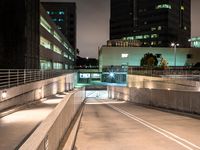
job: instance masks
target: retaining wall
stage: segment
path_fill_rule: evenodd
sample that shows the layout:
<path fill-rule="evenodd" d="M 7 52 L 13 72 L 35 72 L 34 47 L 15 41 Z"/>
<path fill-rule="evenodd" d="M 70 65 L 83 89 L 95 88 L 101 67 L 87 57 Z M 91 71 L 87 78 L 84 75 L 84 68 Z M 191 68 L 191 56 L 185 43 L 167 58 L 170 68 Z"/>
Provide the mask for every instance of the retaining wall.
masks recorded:
<path fill-rule="evenodd" d="M 27 140 L 19 149 L 20 150 L 54 150 L 58 149 L 59 146 L 73 119 L 75 115 L 78 111 L 81 105 L 85 98 L 85 89 L 83 88 L 79 90 L 75 90 L 74 92 L 69 94 L 65 96 L 63 101 L 60 103 L 58 105 L 53 111 L 40 125 Z"/>
<path fill-rule="evenodd" d="M 200 88 L 200 82 L 198 81 L 194 81 L 181 79 L 175 78 L 170 78 L 152 77 L 148 76 L 134 75 L 128 75 L 128 81 L 127 79 L 128 87 L 136 87 L 145 88 L 162 89 L 180 90 L 199 90 Z"/>
<path fill-rule="evenodd" d="M 37 100 L 38 100 L 45 97 L 56 94 L 56 93 L 66 91 L 71 90 L 74 88 L 76 73 L 69 73 L 71 74 L 62 75 L 62 76 L 49 79 L 40 81 L 34 82 L 27 84 L 21 85 L 16 87 L 8 88 L 10 89 L 5 89 L 0 91 L 0 111 L 2 111 L 11 107 L 20 105 Z M 1 95 L 5 90 L 7 94 L 7 96 L 4 100 Z"/>
<path fill-rule="evenodd" d="M 138 88 L 134 87 L 113 87 L 109 86 L 108 88 L 108 92 L 109 98 L 121 99 L 124 100 L 129 101 L 140 104 L 169 109 L 186 112 L 200 114 L 200 101 L 199 96 L 200 98 L 200 92 L 198 91 L 178 91 L 174 90 L 158 89 Z"/>

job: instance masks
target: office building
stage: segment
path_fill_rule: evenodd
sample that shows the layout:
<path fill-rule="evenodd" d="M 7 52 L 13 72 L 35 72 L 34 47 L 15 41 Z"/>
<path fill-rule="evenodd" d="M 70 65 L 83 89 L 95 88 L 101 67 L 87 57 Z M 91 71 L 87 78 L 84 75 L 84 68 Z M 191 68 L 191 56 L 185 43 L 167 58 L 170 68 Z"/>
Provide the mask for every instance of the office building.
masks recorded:
<path fill-rule="evenodd" d="M 45 9 L 47 12 L 51 17 L 53 21 L 57 25 L 59 30 L 63 33 L 73 47 L 74 48 L 76 48 L 76 3 L 70 2 L 65 3 L 57 2 L 43 2 L 42 4 Z"/>
<path fill-rule="evenodd" d="M 110 30 L 110 39 L 139 40 L 142 42 L 142 46 L 147 47 L 151 46 L 152 47 L 169 47 L 172 42 L 179 43 L 180 47 L 190 47 L 190 43 L 187 41 L 190 39 L 191 29 L 191 0 L 150 0 L 152 1 L 146 0 L 111 0 L 111 7 Z"/>
<path fill-rule="evenodd" d="M 196 48 L 200 48 L 200 36 L 198 37 L 191 37 L 193 38 L 189 39 L 189 42 L 191 42 L 191 47 Z"/>
<path fill-rule="evenodd" d="M 65 69 L 73 69 L 75 64 L 75 51 L 65 37 L 60 31 L 43 8 L 38 1 L 25 0 L 19 2 L 2 0 L 0 3 L 0 15 L 3 21 L 2 24 L 2 28 L 0 28 L 0 68 L 3 69 Z"/>
<path fill-rule="evenodd" d="M 40 9 L 40 63 L 41 69 L 49 70 L 50 69 L 73 69 L 75 64 L 75 51 L 66 38 L 57 27 L 55 23 L 53 22 L 52 21 L 49 15 L 47 14 L 45 9 L 41 6 Z"/>
<path fill-rule="evenodd" d="M 144 56 L 145 54 L 150 53 L 154 54 L 159 58 L 157 59 L 163 58 L 168 62 L 168 66 L 174 66 L 175 61 L 174 48 L 168 47 L 118 47 L 102 46 L 100 50 L 99 51 L 99 68 L 101 73 L 104 67 L 105 68 L 109 66 L 118 67 L 129 66 L 133 66 L 140 67 L 141 65 L 141 60 Z M 200 48 L 177 48 L 176 51 L 176 66 L 179 67 L 188 66 L 192 66 L 200 62 Z"/>
<path fill-rule="evenodd" d="M 22 0 L 18 1 L 0 0 L 0 15 L 1 19 L 0 38 L 0 69 L 39 69 L 39 4 L 39 0 Z"/>

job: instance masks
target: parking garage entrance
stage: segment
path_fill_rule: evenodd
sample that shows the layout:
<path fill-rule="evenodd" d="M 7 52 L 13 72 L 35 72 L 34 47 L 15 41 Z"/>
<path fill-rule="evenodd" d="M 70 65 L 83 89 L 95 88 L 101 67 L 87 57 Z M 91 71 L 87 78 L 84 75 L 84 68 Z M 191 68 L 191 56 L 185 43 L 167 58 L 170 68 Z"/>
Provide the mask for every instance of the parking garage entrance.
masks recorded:
<path fill-rule="evenodd" d="M 90 98 L 103 99 L 107 99 L 108 97 L 108 95 L 107 86 L 96 86 L 92 85 L 90 86 L 86 86 L 86 90 L 85 88 L 86 92 L 86 98 Z"/>

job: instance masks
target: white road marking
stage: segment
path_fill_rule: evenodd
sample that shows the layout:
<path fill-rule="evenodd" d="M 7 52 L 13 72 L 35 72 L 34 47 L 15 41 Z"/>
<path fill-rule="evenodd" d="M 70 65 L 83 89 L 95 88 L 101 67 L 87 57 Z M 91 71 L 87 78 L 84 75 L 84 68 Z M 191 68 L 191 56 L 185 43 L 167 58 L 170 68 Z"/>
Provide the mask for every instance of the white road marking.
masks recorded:
<path fill-rule="evenodd" d="M 187 140 L 180 137 L 174 134 L 159 127 L 138 117 L 129 113 L 126 111 L 124 111 L 124 110 L 107 103 L 101 102 L 107 105 L 113 109 L 119 112 L 136 121 L 151 129 L 160 134 L 175 142 L 189 150 L 193 150 L 194 148 L 200 150 L 200 147 L 188 141 Z"/>

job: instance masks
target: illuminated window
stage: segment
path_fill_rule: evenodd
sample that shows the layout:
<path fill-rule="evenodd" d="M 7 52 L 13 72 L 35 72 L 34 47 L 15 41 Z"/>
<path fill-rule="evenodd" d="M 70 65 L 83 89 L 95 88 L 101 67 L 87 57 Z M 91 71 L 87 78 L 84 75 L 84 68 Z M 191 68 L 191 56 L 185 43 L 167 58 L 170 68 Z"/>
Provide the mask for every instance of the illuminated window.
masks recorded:
<path fill-rule="evenodd" d="M 169 4 L 159 4 L 161 5 L 157 5 L 156 8 L 157 9 L 172 9 L 172 6 Z"/>
<path fill-rule="evenodd" d="M 65 63 L 65 69 L 68 69 L 69 68 L 67 63 L 66 65 Z"/>
<path fill-rule="evenodd" d="M 40 68 L 43 70 L 48 70 L 52 69 L 51 61 L 44 60 L 40 60 Z"/>
<path fill-rule="evenodd" d="M 59 15 L 64 15 L 65 14 L 64 11 L 59 11 Z"/>
<path fill-rule="evenodd" d="M 121 54 L 121 58 L 127 58 L 128 56 L 128 54 Z"/>
<path fill-rule="evenodd" d="M 151 43 L 152 46 L 156 45 L 156 43 L 157 42 L 153 41 Z"/>
<path fill-rule="evenodd" d="M 158 29 L 159 31 L 162 30 L 162 26 L 158 26 Z"/>
<path fill-rule="evenodd" d="M 53 69 L 62 69 L 62 64 L 57 62 L 54 62 L 53 65 Z"/>
<path fill-rule="evenodd" d="M 41 16 L 40 17 L 40 22 L 41 26 L 43 26 L 50 34 L 51 32 L 51 27 L 45 19 Z"/>
<path fill-rule="evenodd" d="M 57 18 L 53 18 L 52 21 L 55 22 L 57 21 Z"/>
<path fill-rule="evenodd" d="M 143 39 L 143 36 L 141 35 L 137 35 L 139 36 L 135 36 L 135 39 Z"/>
<path fill-rule="evenodd" d="M 157 28 L 153 27 L 152 26 L 151 31 L 155 31 L 156 29 Z"/>
<path fill-rule="evenodd" d="M 158 36 L 158 34 L 153 34 L 152 33 L 151 38 L 157 38 Z"/>
<path fill-rule="evenodd" d="M 58 19 L 58 22 L 64 22 L 64 19 Z"/>
<path fill-rule="evenodd" d="M 60 48 L 55 45 L 53 47 L 53 51 L 59 54 L 63 53 L 62 52 Z"/>
<path fill-rule="evenodd" d="M 146 39 L 150 38 L 150 36 L 148 35 L 144 35 L 143 38 Z"/>
<path fill-rule="evenodd" d="M 69 57 L 67 53 L 65 51 L 64 53 L 64 57 L 67 58 Z"/>
<path fill-rule="evenodd" d="M 40 37 L 40 45 L 48 49 L 51 49 L 51 42 L 44 38 L 45 37 Z"/>
<path fill-rule="evenodd" d="M 54 37 L 60 42 L 62 42 L 62 40 L 60 36 L 54 31 Z"/>

